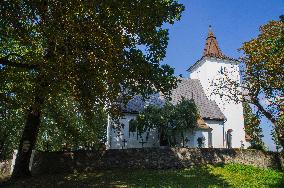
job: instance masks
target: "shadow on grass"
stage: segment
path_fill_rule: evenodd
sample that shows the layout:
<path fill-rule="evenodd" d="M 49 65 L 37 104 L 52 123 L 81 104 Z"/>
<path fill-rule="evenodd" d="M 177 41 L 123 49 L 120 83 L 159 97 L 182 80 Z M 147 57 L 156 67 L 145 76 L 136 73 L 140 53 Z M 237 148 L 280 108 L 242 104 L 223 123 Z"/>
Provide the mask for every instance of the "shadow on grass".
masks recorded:
<path fill-rule="evenodd" d="M 196 188 L 215 187 L 266 187 L 279 188 L 284 187 L 284 176 L 283 172 L 272 170 L 259 169 L 251 166 L 233 164 L 231 165 L 203 166 L 186 169 L 151 170 L 147 169 L 139 169 L 133 170 L 129 169 L 115 170 L 100 170 L 93 172 L 84 172 L 68 174 L 60 174 L 35 176 L 29 179 L 21 180 L 4 185 L 3 183 L 1 187 L 19 187 L 23 188 L 38 187 L 81 187 L 79 188 L 88 187 L 169 187 L 173 188 L 178 187 L 192 187 Z"/>
<path fill-rule="evenodd" d="M 209 168 L 205 167 L 196 167 L 191 169 L 167 170 L 154 170 L 138 169 L 134 171 L 129 169 L 125 170 L 109 170 L 99 171 L 91 173 L 79 173 L 60 175 L 47 175 L 35 177 L 28 179 L 11 183 L 9 184 L 3 185 L 3 187 L 63 187 L 230 187 L 226 181 L 219 177 L 210 173 Z"/>

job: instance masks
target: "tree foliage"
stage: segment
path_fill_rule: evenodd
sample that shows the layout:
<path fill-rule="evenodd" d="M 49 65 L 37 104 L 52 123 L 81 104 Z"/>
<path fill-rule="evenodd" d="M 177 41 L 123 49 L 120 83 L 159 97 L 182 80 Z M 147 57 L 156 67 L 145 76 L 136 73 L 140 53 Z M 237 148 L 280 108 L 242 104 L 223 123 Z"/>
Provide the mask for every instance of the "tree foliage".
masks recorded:
<path fill-rule="evenodd" d="M 284 105 L 281 107 L 283 111 L 282 112 L 280 115 L 280 116 L 277 120 L 276 124 L 278 125 L 272 130 L 271 135 L 276 147 L 276 150 L 279 151 L 282 147 L 283 149 L 283 144 L 282 146 L 280 138 L 281 139 L 279 136 L 282 134 L 283 134 L 284 124 Z"/>
<path fill-rule="evenodd" d="M 260 121 L 258 116 L 253 113 L 251 108 L 248 103 L 243 103 L 244 113 L 244 126 L 246 134 L 250 137 L 250 144 L 251 144 L 250 148 L 263 150 L 264 148 L 264 144 L 262 140 L 263 136 L 262 132 L 262 128 L 260 126 Z"/>
<path fill-rule="evenodd" d="M 246 65 L 245 79 L 245 84 L 248 88 L 249 94 L 249 100 L 258 107 L 261 112 L 265 115 L 269 117 L 270 120 L 274 121 L 278 118 L 281 111 L 280 107 L 283 102 L 284 98 L 284 68 L 283 64 L 284 60 L 284 22 L 280 21 L 272 21 L 265 25 L 260 28 L 261 34 L 257 38 L 250 41 L 244 44 L 242 48 L 246 55 L 243 59 Z M 261 94 L 266 101 L 267 105 L 265 106 L 260 102 Z"/>
<path fill-rule="evenodd" d="M 5 105 L 1 104 L 0 109 L 0 127 L 1 125 L 0 132 L 0 160 L 10 159 L 12 158 L 12 154 L 14 149 L 17 148 L 20 138 L 21 134 L 21 130 L 23 129 L 24 116 L 24 112 L 23 111 L 19 109 L 14 109 L 8 108 L 7 109 Z"/>
<path fill-rule="evenodd" d="M 173 23 L 175 19 L 179 19 L 180 13 L 183 7 L 175 1 L 158 0 L 154 1 L 91 1 L 69 1 L 68 3 L 60 1 L 19 1 L 15 0 L 1 2 L 1 37 L 2 49 L 0 57 L 2 62 L 7 61 L 23 65 L 35 67 L 35 75 L 42 74 L 41 78 L 28 82 L 31 86 L 29 94 L 33 96 L 35 86 L 39 82 L 46 86 L 40 95 L 48 97 L 55 96 L 64 89 L 70 91 L 74 98 L 81 101 L 85 109 L 97 103 L 111 104 L 121 92 L 121 86 L 128 89 L 128 93 L 150 93 L 156 90 L 167 92 L 174 82 L 173 69 L 166 65 L 159 66 L 159 61 L 165 57 L 168 35 L 168 30 L 161 27 L 164 22 Z M 141 50 L 141 46 L 147 47 L 145 51 Z M 28 78 L 31 74 L 26 73 Z"/>
<path fill-rule="evenodd" d="M 49 101 L 49 103 L 44 110 L 43 114 L 42 127 L 39 133 L 39 138 L 37 146 L 37 149 L 45 151 L 58 151 L 64 148 L 73 149 L 77 149 L 89 147 L 98 147 L 99 144 L 105 140 L 106 132 L 107 120 L 107 116 L 106 112 L 103 107 L 98 107 L 94 113 L 90 118 L 85 116 L 80 112 L 78 103 L 67 96 L 63 95 L 52 101 Z"/>
<path fill-rule="evenodd" d="M 122 99 L 126 101 L 132 96 L 138 94 L 145 95 L 160 91 L 166 95 L 176 84 L 176 79 L 173 75 L 174 69 L 167 65 L 160 65 L 160 61 L 165 57 L 168 38 L 168 30 L 162 25 L 166 23 L 172 24 L 180 18 L 183 6 L 175 0 L 140 0 L 136 1 L 128 0 L 121 1 L 111 0 L 78 1 L 74 0 L 68 1 L 52 0 L 28 1 L 13 0 L 0 2 L 0 45 L 1 83 L 4 83 L 5 89 L 1 90 L 0 99 L 4 100 L 4 96 L 12 95 L 21 100 L 19 108 L 26 113 L 26 122 L 19 147 L 19 151 L 13 177 L 21 176 L 21 173 L 29 175 L 28 166 L 31 151 L 35 145 L 41 122 L 43 118 L 50 101 L 57 101 L 57 96 L 64 95 L 78 104 L 79 113 L 85 118 L 88 123 L 92 120 L 98 108 L 104 106 L 110 113 L 119 114 L 115 107 L 117 97 L 123 95 Z M 123 91 L 127 87 L 127 92 Z"/>
<path fill-rule="evenodd" d="M 193 101 L 184 99 L 178 103 L 179 104 L 174 105 L 167 101 L 163 107 L 155 106 L 148 106 L 144 111 L 139 114 L 135 120 L 131 120 L 129 124 L 131 130 L 133 130 L 141 133 L 151 130 L 149 129 L 154 129 L 159 130 L 160 138 L 160 142 L 169 142 L 166 144 L 174 145 L 178 143 L 175 142 L 177 133 L 182 135 L 185 130 L 193 130 L 197 125 L 197 119 L 199 116 L 197 108 Z"/>
<path fill-rule="evenodd" d="M 91 147 L 96 148 L 105 140 L 107 121 L 107 115 L 103 107 L 98 107 L 94 115 L 89 120 L 78 110 L 79 106 L 77 102 L 66 96 L 59 96 L 54 100 L 48 102 L 50 103 L 43 108 L 42 122 L 42 126 L 39 133 L 36 148 L 37 150 L 46 151 L 59 151 L 65 148 L 74 149 L 82 149 Z M 1 126 L 0 133 L 0 159 L 7 159 L 12 157 L 13 150 L 17 148 L 21 135 L 25 120 L 25 114 L 23 110 L 19 108 L 6 107 L 3 103 L 0 108 L 1 115 L 0 122 Z"/>

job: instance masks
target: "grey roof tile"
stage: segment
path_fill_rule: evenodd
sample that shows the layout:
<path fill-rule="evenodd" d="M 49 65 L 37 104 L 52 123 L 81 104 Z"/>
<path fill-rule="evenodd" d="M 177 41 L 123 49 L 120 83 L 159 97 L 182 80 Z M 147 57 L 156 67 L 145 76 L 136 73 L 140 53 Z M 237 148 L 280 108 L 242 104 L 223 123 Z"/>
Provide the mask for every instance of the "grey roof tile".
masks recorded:
<path fill-rule="evenodd" d="M 209 100 L 206 96 L 204 91 L 198 79 L 189 79 L 181 78 L 181 82 L 178 83 L 178 87 L 172 91 L 171 100 L 172 104 L 176 104 L 182 100 L 182 98 L 189 99 L 193 99 L 198 109 L 200 114 L 203 119 L 224 120 L 225 118 L 224 114 L 221 111 L 217 104 L 213 101 Z M 125 112 L 136 113 L 140 112 L 149 105 L 163 106 L 165 102 L 164 98 L 158 93 L 151 95 L 148 99 L 144 99 L 139 95 L 134 97 L 124 106 L 123 111 Z"/>
<path fill-rule="evenodd" d="M 143 109 L 150 105 L 161 106 L 165 105 L 164 104 L 164 100 L 160 98 L 160 94 L 158 93 L 152 95 L 147 99 L 143 99 L 141 95 L 137 95 L 135 96 L 122 108 L 123 112 L 136 113 L 143 111 Z"/>
<path fill-rule="evenodd" d="M 224 114 L 223 114 L 218 106 L 215 101 L 212 101 L 207 98 L 201 84 L 200 84 L 199 80 L 195 79 L 187 79 L 181 78 L 181 82 L 179 84 L 178 82 L 178 87 L 172 91 L 172 96 L 171 94 L 172 101 L 170 101 L 174 104 L 177 104 L 183 97 L 186 99 L 193 99 L 199 111 L 201 116 L 203 119 L 207 119 L 224 120 L 225 118 Z"/>

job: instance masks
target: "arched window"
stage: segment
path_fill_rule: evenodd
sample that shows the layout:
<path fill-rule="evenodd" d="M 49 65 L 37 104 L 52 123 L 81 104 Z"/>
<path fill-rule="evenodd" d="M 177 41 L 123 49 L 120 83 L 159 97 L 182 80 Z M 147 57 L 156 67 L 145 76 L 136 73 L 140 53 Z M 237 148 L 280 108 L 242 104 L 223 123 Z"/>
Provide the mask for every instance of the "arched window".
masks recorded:
<path fill-rule="evenodd" d="M 221 65 L 220 73 L 223 74 L 224 74 L 224 71 L 222 66 Z"/>
<path fill-rule="evenodd" d="M 232 148 L 232 134 L 230 134 L 234 131 L 232 129 L 228 129 L 227 134 L 227 148 Z"/>

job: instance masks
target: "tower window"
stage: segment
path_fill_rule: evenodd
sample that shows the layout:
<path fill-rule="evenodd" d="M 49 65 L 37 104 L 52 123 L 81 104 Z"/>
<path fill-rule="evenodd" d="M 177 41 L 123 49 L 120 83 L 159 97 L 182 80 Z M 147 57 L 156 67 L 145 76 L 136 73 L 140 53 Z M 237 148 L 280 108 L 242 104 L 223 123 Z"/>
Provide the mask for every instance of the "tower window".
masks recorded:
<path fill-rule="evenodd" d="M 222 65 L 220 71 L 221 74 L 225 74 L 226 70 L 226 67 L 222 67 Z"/>

